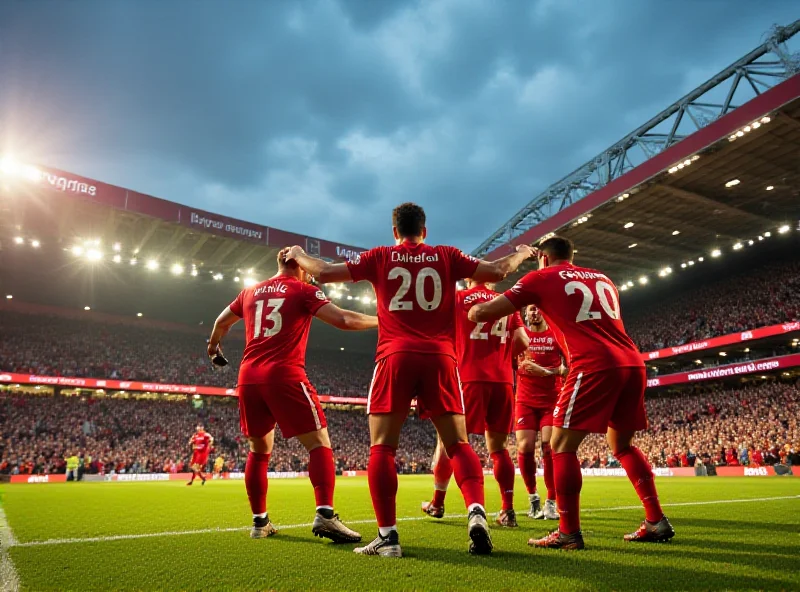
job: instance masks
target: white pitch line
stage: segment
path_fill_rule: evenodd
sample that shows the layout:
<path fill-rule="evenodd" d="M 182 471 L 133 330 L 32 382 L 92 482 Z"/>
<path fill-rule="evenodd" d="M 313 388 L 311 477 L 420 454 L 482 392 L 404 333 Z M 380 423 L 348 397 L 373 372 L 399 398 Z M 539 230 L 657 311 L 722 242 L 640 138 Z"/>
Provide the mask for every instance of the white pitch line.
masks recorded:
<path fill-rule="evenodd" d="M 180 531 L 169 531 L 150 533 L 101 536 L 96 537 L 49 539 L 37 541 L 19 542 L 14 541 L 7 546 L 25 547 L 117 541 L 122 540 L 131 540 L 172 536 L 191 535 L 230 532 L 237 532 L 249 530 L 250 526 L 244 527 L 212 528 Z M 662 504 L 662 507 L 673 507 L 711 505 L 738 503 L 774 501 L 792 499 L 800 499 L 800 495 L 742 499 L 699 501 L 695 502 L 683 502 L 667 504 Z M 601 508 L 588 508 L 581 511 L 585 513 L 641 509 L 641 505 L 623 506 Z M 277 531 L 303 528 L 310 528 L 313 523 L 300 523 L 298 524 L 282 525 L 276 524 Z M 396 522 L 408 522 L 426 520 L 427 516 L 399 517 Z M 375 519 L 348 520 L 347 525 L 366 524 L 375 523 Z M 467 518 L 465 514 L 447 515 L 448 518 Z"/>
<path fill-rule="evenodd" d="M 17 544 L 12 531 L 6 519 L 4 511 L 0 506 L 0 591 L 5 592 L 17 592 L 20 588 L 20 582 L 18 573 L 8 553 L 8 548 Z"/>

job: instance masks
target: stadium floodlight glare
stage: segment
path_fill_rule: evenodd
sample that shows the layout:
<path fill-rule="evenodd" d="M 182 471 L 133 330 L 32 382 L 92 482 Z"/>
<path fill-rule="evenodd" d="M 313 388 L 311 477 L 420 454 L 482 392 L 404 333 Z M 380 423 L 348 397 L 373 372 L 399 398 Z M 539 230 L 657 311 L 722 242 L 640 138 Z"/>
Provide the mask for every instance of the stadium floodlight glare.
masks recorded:
<path fill-rule="evenodd" d="M 781 225 L 783 226 L 779 227 L 778 231 L 780 234 L 784 234 L 788 232 L 790 229 L 789 225 Z"/>
<path fill-rule="evenodd" d="M 243 281 L 244 288 L 245 287 L 251 287 L 257 284 L 258 282 L 259 281 L 254 278 L 250 277 L 245 277 Z"/>
<path fill-rule="evenodd" d="M 770 185 L 769 185 L 765 187 L 766 191 L 772 191 L 774 188 L 774 186 Z"/>
<path fill-rule="evenodd" d="M 771 237 L 771 232 L 767 231 L 768 232 L 765 232 L 763 236 L 768 238 Z M 761 240 L 761 237 L 759 237 L 759 240 Z"/>
<path fill-rule="evenodd" d="M 715 257 L 720 257 L 722 253 L 720 249 L 715 249 L 711 251 L 711 256 L 717 258 Z"/>
<path fill-rule="evenodd" d="M 702 360 L 698 359 L 697 359 L 693 361 L 697 364 L 702 364 Z"/>
<path fill-rule="evenodd" d="M 24 239 L 21 237 L 18 236 L 14 238 L 15 245 L 16 244 L 20 245 L 24 243 Z"/>
<path fill-rule="evenodd" d="M 634 222 L 627 222 L 624 226 L 625 229 L 628 229 L 634 226 Z"/>
<path fill-rule="evenodd" d="M 739 250 L 743 248 L 743 244 L 741 242 L 738 242 L 732 246 L 734 250 Z"/>
<path fill-rule="evenodd" d="M 678 230 L 674 230 L 672 233 L 673 236 L 676 236 L 680 234 L 680 231 Z"/>
<path fill-rule="evenodd" d="M 763 124 L 769 123 L 771 120 L 772 119 L 768 116 L 765 116 L 761 118 L 760 122 Z"/>
<path fill-rule="evenodd" d="M 146 266 L 148 270 L 155 271 L 159 269 L 159 263 L 156 259 L 152 259 L 148 261 L 147 262 Z"/>
<path fill-rule="evenodd" d="M 627 283 L 620 286 L 620 291 L 627 291 L 628 289 Z"/>
<path fill-rule="evenodd" d="M 638 282 L 642 285 L 646 285 L 648 282 L 648 277 L 646 276 L 640 276 Z"/>
<path fill-rule="evenodd" d="M 90 261 L 96 262 L 101 260 L 103 256 L 99 250 L 95 249 L 89 249 L 86 253 L 86 258 Z"/>
<path fill-rule="evenodd" d="M 83 247 L 79 245 L 76 245 L 72 247 L 71 251 L 73 255 L 78 256 L 82 255 L 84 251 Z"/>
<path fill-rule="evenodd" d="M 238 283 L 240 281 L 240 277 L 239 276 L 235 276 L 233 279 L 233 281 Z"/>
<path fill-rule="evenodd" d="M 131 266 L 133 266 L 137 265 L 138 261 L 137 258 L 133 257 L 135 258 L 131 258 L 129 262 Z"/>
<path fill-rule="evenodd" d="M 223 279 L 223 274 L 219 273 L 217 273 L 212 276 L 214 280 L 219 281 Z"/>
<path fill-rule="evenodd" d="M 753 129 L 758 129 L 762 124 L 758 121 L 756 121 L 752 123 L 750 127 Z"/>
<path fill-rule="evenodd" d="M 34 239 L 34 240 L 31 241 L 31 246 L 34 248 L 39 248 L 41 244 L 39 240 Z"/>
<path fill-rule="evenodd" d="M 748 347 L 744 349 L 744 353 L 748 353 L 750 352 L 750 348 Z"/>
<path fill-rule="evenodd" d="M 748 245 L 751 246 L 755 243 L 754 242 L 751 238 L 749 241 L 748 239 Z"/>
<path fill-rule="evenodd" d="M 180 275 L 184 272 L 184 268 L 181 264 L 177 263 L 176 263 L 172 265 L 170 270 L 172 274 L 176 275 Z"/>
<path fill-rule="evenodd" d="M 10 300 L 13 299 L 13 295 L 9 294 L 7 294 L 6 297 L 6 299 Z"/>
<path fill-rule="evenodd" d="M 682 266 L 680 267 L 685 269 L 687 266 L 687 264 L 686 263 L 682 263 L 681 265 Z"/>
<path fill-rule="evenodd" d="M 88 306 L 85 306 L 84 309 L 85 311 L 89 311 L 92 309 Z"/>
<path fill-rule="evenodd" d="M 348 295 L 347 298 L 347 300 L 353 300 L 353 297 L 350 295 Z"/>
<path fill-rule="evenodd" d="M 632 281 L 628 281 L 626 285 L 630 288 L 631 288 L 635 285 L 634 284 Z"/>
<path fill-rule="evenodd" d="M 704 257 L 699 257 L 698 260 L 699 262 L 703 262 L 704 261 Z"/>
<path fill-rule="evenodd" d="M 370 297 L 366 296 L 365 296 L 361 298 L 362 303 L 367 304 L 369 304 L 371 301 Z"/>
<path fill-rule="evenodd" d="M 139 312 L 138 314 L 137 312 L 137 317 L 142 317 L 143 315 L 143 313 Z"/>
<path fill-rule="evenodd" d="M 735 135 L 738 137 L 740 137 L 744 136 L 744 132 L 740 130 L 738 131 L 737 131 Z"/>
<path fill-rule="evenodd" d="M 720 350 L 719 355 L 723 357 L 727 356 L 727 353 L 723 351 L 721 351 Z"/>
<path fill-rule="evenodd" d="M 741 181 L 738 179 L 733 179 L 725 183 L 725 187 L 728 188 L 738 185 Z"/>
<path fill-rule="evenodd" d="M 688 265 L 691 266 L 693 266 L 695 264 L 694 260 L 690 260 L 689 262 L 688 260 Z"/>
<path fill-rule="evenodd" d="M 117 254 L 115 254 L 112 259 L 114 263 L 120 263 L 121 261 L 121 255 Z"/>
<path fill-rule="evenodd" d="M 196 277 L 198 274 L 198 272 L 196 268 L 193 268 L 190 273 L 190 274 L 192 277 Z"/>
<path fill-rule="evenodd" d="M 635 248 L 638 244 L 639 243 L 633 243 L 628 246 L 629 250 L 631 248 Z"/>
<path fill-rule="evenodd" d="M 121 244 L 118 242 L 113 244 L 113 249 L 116 253 L 117 252 L 121 251 Z"/>

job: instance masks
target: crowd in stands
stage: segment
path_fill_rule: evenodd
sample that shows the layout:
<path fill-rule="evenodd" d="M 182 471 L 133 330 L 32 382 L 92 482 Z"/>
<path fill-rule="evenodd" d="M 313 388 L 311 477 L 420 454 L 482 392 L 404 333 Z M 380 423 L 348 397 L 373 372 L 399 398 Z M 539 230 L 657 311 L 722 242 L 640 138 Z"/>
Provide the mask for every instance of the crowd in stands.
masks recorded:
<path fill-rule="evenodd" d="M 74 396 L 2 391 L 0 397 L 0 474 L 65 472 L 65 458 L 74 454 L 83 457 L 87 473 L 184 472 L 191 454 L 188 440 L 200 422 L 216 440 L 210 462 L 222 455 L 227 470 L 241 470 L 248 451 L 248 441 L 240 434 L 236 402 L 226 398 L 213 399 L 197 410 L 186 397 L 150 399 Z M 693 466 L 697 463 L 719 466 L 764 465 L 780 463 L 800 464 L 800 385 L 778 382 L 764 382 L 737 389 L 709 388 L 691 395 L 650 398 L 647 402 L 651 428 L 637 437 L 637 444 L 657 467 Z M 369 435 L 365 410 L 326 410 L 336 465 L 341 470 L 365 470 L 369 454 Z M 435 443 L 433 424 L 413 416 L 407 420 L 396 461 L 400 472 L 428 472 Z M 284 440 L 278 430 L 270 468 L 274 471 L 305 471 L 308 455 L 296 439 Z M 591 436 L 580 449 L 583 467 L 618 467 L 602 436 Z M 490 463 L 481 437 L 472 439 L 486 466 Z"/>
<path fill-rule="evenodd" d="M 244 343 L 241 336 L 233 336 L 225 342 L 225 355 L 231 362 L 231 366 L 222 369 L 212 366 L 206 355 L 205 334 L 193 330 L 179 331 L 148 326 L 138 327 L 129 323 L 102 322 L 49 315 L 34 315 L 0 311 L 0 329 L 4 338 L 0 341 L 0 370 L 51 376 L 66 376 L 225 387 L 235 386 Z M 309 348 L 306 362 L 307 374 L 319 393 L 346 396 L 364 396 L 373 370 L 372 359 L 369 355 Z"/>
<path fill-rule="evenodd" d="M 792 321 L 800 320 L 800 261 L 788 262 L 778 262 L 749 270 L 745 273 L 702 285 L 663 302 L 649 302 L 647 308 L 639 314 L 635 310 L 624 316 L 628 332 L 643 352 L 647 352 L 756 328 Z"/>

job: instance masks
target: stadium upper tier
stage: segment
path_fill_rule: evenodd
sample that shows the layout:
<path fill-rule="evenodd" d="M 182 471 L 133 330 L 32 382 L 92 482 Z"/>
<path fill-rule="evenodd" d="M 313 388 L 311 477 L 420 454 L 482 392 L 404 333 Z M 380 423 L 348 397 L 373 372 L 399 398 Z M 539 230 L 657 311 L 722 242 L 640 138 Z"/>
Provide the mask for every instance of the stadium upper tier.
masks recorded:
<path fill-rule="evenodd" d="M 64 472 L 66 457 L 74 453 L 91 457 L 89 472 L 180 472 L 186 468 L 190 453 L 187 441 L 197 422 L 203 422 L 216 441 L 211 460 L 222 454 L 229 470 L 242 470 L 248 449 L 247 440 L 239 434 L 238 411 L 233 401 L 218 398 L 199 411 L 183 401 L 73 397 L 58 395 L 27 394 L 0 391 L 0 474 Z M 728 390 L 718 385 L 687 396 L 650 398 L 646 402 L 651 427 L 636 438 L 639 446 L 656 466 L 693 466 L 698 459 L 708 465 L 762 465 L 789 461 L 800 464 L 800 388 L 787 382 L 766 382 Z M 365 470 L 369 455 L 369 434 L 364 411 L 326 411 L 337 467 L 344 470 Z M 411 418 L 406 423 L 397 456 L 398 468 L 404 472 L 428 471 L 435 444 L 435 430 L 430 422 Z M 271 459 L 271 471 L 305 471 L 308 455 L 296 439 L 284 440 L 278 431 Z M 580 455 L 584 468 L 618 466 L 602 436 L 594 435 L 583 444 Z M 482 437 L 472 440 L 486 467 L 491 464 Z M 511 453 L 516 458 L 512 436 Z"/>

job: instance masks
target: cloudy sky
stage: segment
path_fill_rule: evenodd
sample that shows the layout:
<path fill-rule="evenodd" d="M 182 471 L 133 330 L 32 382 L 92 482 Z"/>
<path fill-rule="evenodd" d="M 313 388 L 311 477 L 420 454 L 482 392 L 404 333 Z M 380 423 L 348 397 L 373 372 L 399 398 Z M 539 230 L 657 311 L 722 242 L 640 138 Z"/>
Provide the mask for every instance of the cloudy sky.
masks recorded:
<path fill-rule="evenodd" d="M 761 42 L 763 33 L 774 23 L 787 24 L 798 17 L 798 3 L 789 1 L 523 0 L 380 0 L 238 1 L 0 1 L 0 152 L 14 152 L 19 159 L 56 167 L 226 215 L 367 248 L 388 241 L 391 206 L 409 199 L 426 206 L 432 238 L 470 251 L 531 198 Z"/>

